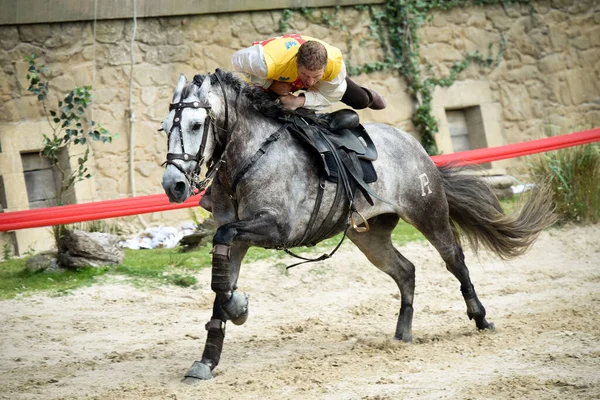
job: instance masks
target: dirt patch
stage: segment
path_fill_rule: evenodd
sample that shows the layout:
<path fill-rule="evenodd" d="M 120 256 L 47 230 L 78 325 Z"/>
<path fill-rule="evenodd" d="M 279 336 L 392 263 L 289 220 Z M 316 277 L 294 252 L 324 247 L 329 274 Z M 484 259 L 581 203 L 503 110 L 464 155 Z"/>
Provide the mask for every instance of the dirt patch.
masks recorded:
<path fill-rule="evenodd" d="M 300 266 L 285 274 L 275 260 L 244 265 L 239 288 L 250 294 L 250 317 L 244 326 L 228 326 L 224 352 L 215 379 L 191 387 L 179 382 L 194 360 L 201 357 L 213 297 L 208 270 L 197 274 L 201 289 L 170 287 L 140 290 L 119 282 L 107 282 L 58 297 L 38 296 L 0 302 L 0 398 L 13 399 L 351 399 L 595 399 L 600 398 L 600 225 L 545 231 L 528 254 L 512 262 L 502 262 L 485 255 L 478 258 L 467 252 L 467 260 L 473 281 L 496 331 L 480 333 L 468 319 L 457 281 L 447 272 L 440 258 L 427 242 L 414 242 L 399 249 L 417 266 L 417 285 L 413 331 L 414 344 L 407 345 L 392 339 L 400 303 L 397 288 L 391 279 L 371 265 L 352 245 L 345 245 L 331 261 Z"/>

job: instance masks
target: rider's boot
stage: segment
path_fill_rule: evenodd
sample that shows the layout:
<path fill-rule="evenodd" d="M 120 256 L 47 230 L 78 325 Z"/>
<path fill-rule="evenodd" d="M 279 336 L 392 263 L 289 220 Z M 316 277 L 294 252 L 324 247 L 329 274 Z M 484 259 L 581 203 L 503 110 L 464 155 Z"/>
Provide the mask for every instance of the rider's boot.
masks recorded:
<path fill-rule="evenodd" d="M 374 91 L 370 89 L 363 87 L 362 88 L 366 92 L 369 97 L 369 103 L 367 107 L 376 110 L 380 110 L 386 108 L 386 103 L 382 96 L 378 94 Z"/>

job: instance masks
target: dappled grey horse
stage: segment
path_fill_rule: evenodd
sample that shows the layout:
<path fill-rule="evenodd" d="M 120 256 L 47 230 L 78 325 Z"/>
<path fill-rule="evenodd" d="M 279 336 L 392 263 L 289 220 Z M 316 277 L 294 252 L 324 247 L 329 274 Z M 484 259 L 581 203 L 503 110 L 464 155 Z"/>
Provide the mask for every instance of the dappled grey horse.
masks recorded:
<path fill-rule="evenodd" d="M 214 74 L 198 75 L 189 83 L 184 75 L 180 76 L 163 128 L 168 135 L 168 153 L 162 185 L 171 202 L 183 202 L 195 192 L 211 184 L 212 212 L 218 228 L 213 238 L 211 288 L 216 293 L 212 317 L 206 325 L 207 337 L 202 359 L 194 363 L 183 379 L 188 383 L 211 378 L 222 352 L 226 320 L 242 325 L 248 317 L 248 298 L 237 289 L 241 263 L 250 246 L 284 249 L 310 244 L 331 237 L 347 230 L 347 236 L 375 266 L 390 276 L 400 288 L 401 302 L 395 333 L 395 339 L 410 343 L 415 283 L 415 266 L 392 245 L 391 234 L 400 218 L 417 228 L 438 251 L 448 270 L 458 279 L 469 319 L 474 319 L 477 329 L 493 329 L 471 282 L 459 238 L 464 235 L 476 249 L 479 243 L 505 260 L 520 255 L 530 246 L 540 232 L 554 221 L 547 190 L 537 190 L 516 214 L 506 216 L 488 184 L 473 174 L 465 174 L 462 167 L 445 166 L 437 167 L 418 141 L 408 134 L 385 124 L 364 124 L 377 149 L 379 158 L 372 162 L 379 180 L 368 185 L 377 196 L 371 205 L 364 196 L 355 196 L 352 207 L 336 198 L 336 184 L 320 178 L 317 156 L 286 129 L 285 121 L 270 115 L 281 110 L 270 95 L 244 83 L 230 73 L 217 70 Z M 203 165 L 207 166 L 206 179 L 201 179 L 200 170 Z M 349 221 L 355 218 L 361 222 L 348 229 Z"/>

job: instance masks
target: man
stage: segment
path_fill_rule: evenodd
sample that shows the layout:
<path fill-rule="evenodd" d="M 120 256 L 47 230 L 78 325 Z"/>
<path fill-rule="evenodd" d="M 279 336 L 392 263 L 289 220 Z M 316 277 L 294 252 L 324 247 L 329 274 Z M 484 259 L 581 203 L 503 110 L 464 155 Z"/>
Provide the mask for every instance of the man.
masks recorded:
<path fill-rule="evenodd" d="M 320 40 L 297 34 L 288 34 L 262 41 L 254 42 L 252 46 L 236 52 L 232 57 L 232 64 L 237 71 L 245 73 L 252 83 L 277 94 L 282 105 L 291 111 L 301 107 L 314 110 L 321 110 L 339 101 L 355 109 L 369 108 L 379 110 L 386 107 L 384 99 L 372 90 L 360 86 L 347 77 L 342 55 L 340 50 Z M 300 94 L 293 94 L 302 90 Z"/>

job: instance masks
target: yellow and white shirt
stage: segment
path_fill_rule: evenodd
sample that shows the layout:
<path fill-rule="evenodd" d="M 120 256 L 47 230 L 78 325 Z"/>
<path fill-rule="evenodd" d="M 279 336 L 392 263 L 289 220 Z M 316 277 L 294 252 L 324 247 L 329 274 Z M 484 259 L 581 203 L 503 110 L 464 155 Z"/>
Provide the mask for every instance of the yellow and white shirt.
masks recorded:
<path fill-rule="evenodd" d="M 268 89 L 274 80 L 292 83 L 292 91 L 305 90 L 298 76 L 296 61 L 296 55 L 301 44 L 310 40 L 318 41 L 324 45 L 328 54 L 328 61 L 323 78 L 311 88 L 304 93 L 305 99 L 304 107 L 310 109 L 321 110 L 340 100 L 347 89 L 345 64 L 340 50 L 322 41 L 311 37 L 294 34 L 287 34 L 263 41 L 255 42 L 249 47 L 236 52 L 232 57 L 232 64 L 237 71 L 245 73 L 252 84 Z"/>

